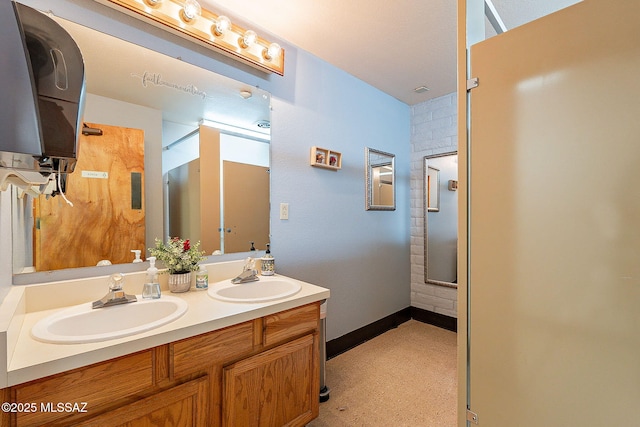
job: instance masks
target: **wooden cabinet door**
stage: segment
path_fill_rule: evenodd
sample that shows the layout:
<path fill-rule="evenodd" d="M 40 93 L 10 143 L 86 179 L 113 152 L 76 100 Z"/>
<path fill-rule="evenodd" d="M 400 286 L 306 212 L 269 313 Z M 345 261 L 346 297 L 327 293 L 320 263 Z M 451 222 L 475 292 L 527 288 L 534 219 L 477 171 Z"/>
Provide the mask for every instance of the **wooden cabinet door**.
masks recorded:
<path fill-rule="evenodd" d="M 81 427 L 102 427 L 106 426 L 129 427 L 170 426 L 175 427 L 200 427 L 210 425 L 209 421 L 208 386 L 209 378 L 205 376 L 171 388 L 88 420 L 74 425 Z"/>
<path fill-rule="evenodd" d="M 223 426 L 269 426 L 273 427 L 288 426 L 304 426 L 319 414 L 319 382 L 317 334 L 311 334 L 243 360 L 224 368 L 223 379 Z"/>
<path fill-rule="evenodd" d="M 77 404 L 89 414 L 96 408 L 108 406 L 112 401 L 123 399 L 138 393 L 142 393 L 154 386 L 153 360 L 158 357 L 154 350 L 146 350 L 138 353 L 61 373 L 53 376 L 12 387 L 13 402 L 34 404 L 37 410 L 16 412 L 15 417 L 15 425 L 21 427 L 51 425 L 64 425 L 66 419 L 75 420 L 84 413 L 80 410 L 71 411 L 58 408 L 58 403 Z M 67 425 L 74 425 L 71 420 Z"/>

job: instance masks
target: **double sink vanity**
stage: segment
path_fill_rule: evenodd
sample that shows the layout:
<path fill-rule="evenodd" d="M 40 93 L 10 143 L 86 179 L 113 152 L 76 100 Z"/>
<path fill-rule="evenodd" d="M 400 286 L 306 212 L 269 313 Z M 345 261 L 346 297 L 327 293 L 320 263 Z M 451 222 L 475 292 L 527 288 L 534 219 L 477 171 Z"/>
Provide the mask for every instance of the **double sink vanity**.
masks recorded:
<path fill-rule="evenodd" d="M 320 306 L 329 296 L 329 290 L 308 283 L 277 275 L 244 284 L 231 284 L 229 280 L 242 270 L 243 261 L 231 261 L 206 265 L 212 284 L 208 290 L 194 290 L 181 294 L 171 294 L 166 287 L 166 277 L 161 276 L 162 296 L 159 300 L 141 300 L 144 272 L 127 274 L 124 291 L 138 296 L 138 302 L 91 310 L 91 302 L 101 298 L 107 289 L 107 276 L 46 284 L 13 287 L 0 306 L 0 389 L 3 405 L 0 420 L 2 426 L 72 425 L 76 426 L 147 425 L 162 419 L 175 426 L 242 426 L 246 425 L 303 426 L 319 414 L 319 346 Z"/>

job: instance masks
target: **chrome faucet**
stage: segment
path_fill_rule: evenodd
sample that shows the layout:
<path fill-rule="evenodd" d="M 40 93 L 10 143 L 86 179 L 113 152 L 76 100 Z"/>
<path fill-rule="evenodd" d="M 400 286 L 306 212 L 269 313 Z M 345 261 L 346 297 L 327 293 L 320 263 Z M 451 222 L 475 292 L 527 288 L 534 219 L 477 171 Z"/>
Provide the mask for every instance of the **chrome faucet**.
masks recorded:
<path fill-rule="evenodd" d="M 124 275 L 120 273 L 115 273 L 110 276 L 109 281 L 109 292 L 102 299 L 92 302 L 92 307 L 93 309 L 106 307 L 116 305 L 129 303 L 138 301 L 135 295 L 126 294 L 122 288 L 124 281 Z"/>
<path fill-rule="evenodd" d="M 258 273 L 255 267 L 255 260 L 249 256 L 246 261 L 242 272 L 236 277 L 230 281 L 234 284 L 238 284 L 251 282 L 259 280 Z"/>

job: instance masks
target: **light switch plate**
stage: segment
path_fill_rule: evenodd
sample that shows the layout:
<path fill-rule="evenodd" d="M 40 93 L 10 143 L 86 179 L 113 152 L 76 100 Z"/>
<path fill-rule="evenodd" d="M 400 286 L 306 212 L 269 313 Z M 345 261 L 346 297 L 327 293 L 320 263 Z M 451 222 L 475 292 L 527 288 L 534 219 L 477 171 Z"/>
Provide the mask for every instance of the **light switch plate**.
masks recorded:
<path fill-rule="evenodd" d="M 288 220 L 289 218 L 289 204 L 287 203 L 280 203 L 280 219 L 283 220 Z"/>

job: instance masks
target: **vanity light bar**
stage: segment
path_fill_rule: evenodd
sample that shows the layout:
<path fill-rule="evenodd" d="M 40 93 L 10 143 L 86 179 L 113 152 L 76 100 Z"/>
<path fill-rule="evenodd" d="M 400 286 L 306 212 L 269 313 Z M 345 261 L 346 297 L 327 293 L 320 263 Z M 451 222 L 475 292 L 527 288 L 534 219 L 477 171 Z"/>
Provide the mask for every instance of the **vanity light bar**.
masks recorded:
<path fill-rule="evenodd" d="M 230 22 L 228 18 L 222 15 L 217 15 L 203 8 L 194 0 L 138 0 L 94 0 L 100 3 L 121 11 L 178 35 L 198 43 L 206 47 L 212 48 L 228 56 L 248 64 L 263 71 L 271 72 L 284 76 L 284 50 L 276 43 L 272 43 L 258 36 L 254 31 L 245 29 Z"/>

